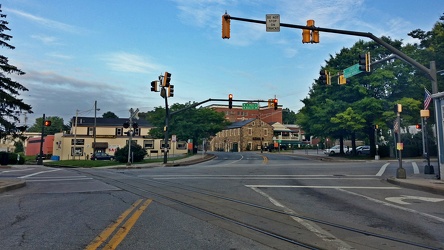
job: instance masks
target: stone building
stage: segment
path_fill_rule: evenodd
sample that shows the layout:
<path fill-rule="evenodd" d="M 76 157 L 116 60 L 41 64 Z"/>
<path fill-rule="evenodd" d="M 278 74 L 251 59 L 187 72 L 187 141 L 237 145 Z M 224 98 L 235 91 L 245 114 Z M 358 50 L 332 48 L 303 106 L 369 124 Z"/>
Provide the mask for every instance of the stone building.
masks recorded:
<path fill-rule="evenodd" d="M 211 141 L 211 150 L 216 151 L 225 151 L 227 152 L 232 151 L 237 152 L 255 150 L 261 150 L 261 146 L 266 147 L 273 142 L 273 127 L 267 123 L 259 119 L 249 119 L 247 120 L 235 122 L 228 126 L 223 130 L 217 133 L 215 137 Z"/>
<path fill-rule="evenodd" d="M 224 113 L 227 120 L 231 122 L 235 122 L 242 121 L 250 119 L 260 119 L 267 123 L 273 123 L 277 122 L 282 123 L 282 107 L 279 105 L 276 111 L 273 107 L 261 107 L 256 110 L 245 110 L 240 106 L 233 105 L 232 110 L 226 105 L 211 105 L 207 107 L 216 111 Z"/>

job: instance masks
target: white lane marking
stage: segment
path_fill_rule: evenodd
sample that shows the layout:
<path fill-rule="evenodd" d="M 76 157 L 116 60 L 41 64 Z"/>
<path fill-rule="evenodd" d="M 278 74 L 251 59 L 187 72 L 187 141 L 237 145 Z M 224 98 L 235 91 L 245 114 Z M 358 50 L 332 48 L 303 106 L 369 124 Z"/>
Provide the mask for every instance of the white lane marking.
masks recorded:
<path fill-rule="evenodd" d="M 289 216 L 294 220 L 303 226 L 308 230 L 313 233 L 324 241 L 326 241 L 333 245 L 331 249 L 353 249 L 349 245 L 337 238 L 327 231 L 323 229 L 314 223 L 305 220 L 298 217 L 297 213 L 289 208 L 280 203 L 269 195 L 254 187 L 250 187 L 255 191 L 265 197 L 273 204 L 278 207 L 282 208 L 286 213 L 292 214 L 295 216 Z"/>
<path fill-rule="evenodd" d="M 408 199 L 419 200 L 429 202 L 437 202 L 444 201 L 444 199 L 427 197 L 413 196 L 402 195 L 401 197 L 389 197 L 385 198 L 385 200 L 403 205 L 405 205 L 412 204 L 404 201 L 402 201 Z"/>
<path fill-rule="evenodd" d="M 154 178 L 159 177 L 374 177 L 374 175 L 138 175 L 138 177 L 150 177 Z"/>
<path fill-rule="evenodd" d="M 1 171 L 0 174 L 5 173 L 16 172 L 29 171 L 35 169 L 33 168 L 28 168 L 30 169 L 25 169 L 11 170 Z"/>
<path fill-rule="evenodd" d="M 62 169 L 51 169 L 53 170 L 43 171 L 42 171 L 31 174 L 25 176 L 17 177 L 20 178 L 27 178 L 37 175 L 45 173 L 53 172 L 61 170 Z"/>
<path fill-rule="evenodd" d="M 412 162 L 413 170 L 414 170 L 414 174 L 419 174 L 419 169 L 416 163 L 417 162 Z"/>
<path fill-rule="evenodd" d="M 85 178 L 76 178 L 72 179 L 68 178 L 52 179 L 29 179 L 25 181 L 27 182 L 48 182 L 65 181 L 74 181 L 87 180 L 91 180 L 94 178 L 87 177 Z"/>
<path fill-rule="evenodd" d="M 346 190 L 340 189 L 337 190 L 353 195 L 358 196 L 377 203 L 382 204 L 386 206 L 398 209 L 416 214 L 429 218 L 442 222 L 444 222 L 444 218 L 441 218 L 430 214 L 424 213 L 411 209 L 403 207 L 396 205 L 383 201 L 379 200 L 363 195 Z"/>
<path fill-rule="evenodd" d="M 376 175 L 377 176 L 382 176 L 382 175 L 385 171 L 387 167 L 390 163 L 385 163 L 387 164 L 384 164 Z"/>
<path fill-rule="evenodd" d="M 252 187 L 259 188 L 306 188 L 325 189 L 376 189 L 382 190 L 389 189 L 387 190 L 396 189 L 402 189 L 399 187 L 377 187 L 361 186 L 363 187 L 357 186 L 301 186 L 281 185 L 244 185 L 247 187 L 254 188 Z"/>

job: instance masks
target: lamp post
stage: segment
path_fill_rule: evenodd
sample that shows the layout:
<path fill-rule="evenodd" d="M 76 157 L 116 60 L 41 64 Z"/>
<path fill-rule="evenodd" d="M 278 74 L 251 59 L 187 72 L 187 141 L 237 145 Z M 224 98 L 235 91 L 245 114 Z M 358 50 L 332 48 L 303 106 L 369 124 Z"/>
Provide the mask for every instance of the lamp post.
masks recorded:
<path fill-rule="evenodd" d="M 97 101 L 95 101 L 94 106 L 94 121 L 93 136 L 94 140 L 93 138 L 93 156 L 96 152 L 96 130 L 97 122 L 96 124 L 97 111 L 99 111 L 101 110 L 97 108 Z"/>

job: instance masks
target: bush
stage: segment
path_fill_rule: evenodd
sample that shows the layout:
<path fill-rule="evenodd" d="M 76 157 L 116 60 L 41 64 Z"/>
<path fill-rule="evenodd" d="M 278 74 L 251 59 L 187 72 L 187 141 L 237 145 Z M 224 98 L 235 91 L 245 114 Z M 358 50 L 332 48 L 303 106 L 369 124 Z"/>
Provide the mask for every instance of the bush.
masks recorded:
<path fill-rule="evenodd" d="M 131 147 L 131 152 L 132 158 L 133 156 L 132 162 L 138 162 L 142 161 L 147 154 L 146 150 L 141 147 L 140 145 L 136 144 L 132 144 Z M 118 148 L 115 153 L 115 157 L 116 161 L 118 161 L 122 163 L 124 163 L 128 162 L 128 145 L 126 145 L 126 146 L 122 148 Z"/>
<path fill-rule="evenodd" d="M 10 152 L 0 152 L 0 160 L 1 158 L 3 162 L 3 157 L 7 157 L 7 163 L 5 164 L 24 164 L 25 160 L 24 155 Z M 17 160 L 18 155 L 20 155 L 20 158 L 18 159 Z M 4 156 L 5 155 L 7 156 Z"/>

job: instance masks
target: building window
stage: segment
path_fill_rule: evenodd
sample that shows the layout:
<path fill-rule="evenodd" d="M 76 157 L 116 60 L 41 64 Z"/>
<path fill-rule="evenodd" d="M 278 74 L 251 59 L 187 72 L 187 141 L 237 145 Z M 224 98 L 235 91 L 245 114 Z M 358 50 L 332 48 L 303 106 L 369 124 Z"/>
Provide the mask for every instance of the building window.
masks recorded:
<path fill-rule="evenodd" d="M 94 135 L 94 127 L 88 127 L 88 134 L 86 135 Z"/>
<path fill-rule="evenodd" d="M 252 128 L 248 128 L 248 135 L 252 135 Z"/>
<path fill-rule="evenodd" d="M 186 149 L 187 147 L 187 142 L 183 141 L 179 141 L 178 143 L 177 141 L 176 149 Z"/>
<path fill-rule="evenodd" d="M 255 126 L 255 122 L 253 120 L 252 125 L 253 126 Z"/>
<path fill-rule="evenodd" d="M 264 129 L 264 136 L 268 136 L 268 129 Z"/>
<path fill-rule="evenodd" d="M 137 145 L 137 140 L 131 140 L 132 145 Z M 129 140 L 126 140 L 126 145 L 130 144 L 129 143 Z"/>
<path fill-rule="evenodd" d="M 116 136 L 122 136 L 122 128 L 116 128 Z"/>
<path fill-rule="evenodd" d="M 132 135 L 136 136 L 139 136 L 140 134 L 140 128 L 135 128 L 134 130 L 134 134 Z"/>
<path fill-rule="evenodd" d="M 164 140 L 161 140 L 160 142 L 161 148 L 165 148 Z M 172 148 L 171 147 L 171 142 L 169 139 L 168 144 L 168 149 Z"/>
<path fill-rule="evenodd" d="M 154 140 L 144 140 L 144 148 L 147 149 L 153 149 L 154 147 Z"/>

